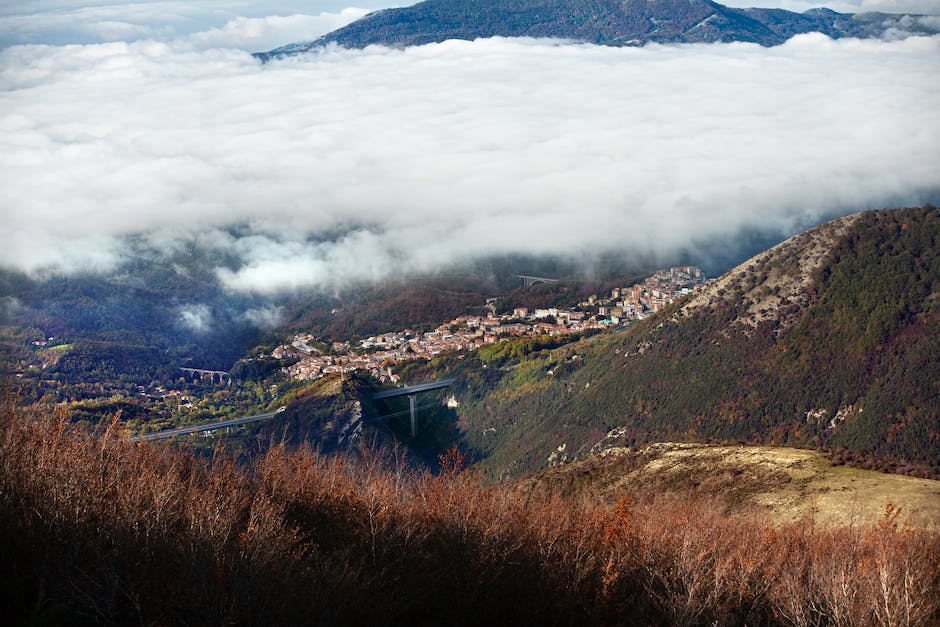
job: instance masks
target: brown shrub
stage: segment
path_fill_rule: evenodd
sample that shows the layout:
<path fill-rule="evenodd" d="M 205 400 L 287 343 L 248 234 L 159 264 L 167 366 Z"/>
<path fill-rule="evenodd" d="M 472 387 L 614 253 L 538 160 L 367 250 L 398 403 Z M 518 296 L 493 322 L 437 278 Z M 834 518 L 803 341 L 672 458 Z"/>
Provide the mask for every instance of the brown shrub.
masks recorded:
<path fill-rule="evenodd" d="M 826 529 L 808 522 L 777 528 L 764 519 L 732 517 L 719 502 L 693 498 L 622 500 L 614 509 L 549 494 L 522 501 L 512 489 L 485 484 L 452 452 L 438 475 L 410 470 L 405 464 L 376 455 L 355 461 L 275 445 L 250 468 L 240 467 L 221 451 L 208 461 L 167 446 L 128 443 L 108 432 L 88 435 L 61 417 L 25 417 L 7 404 L 0 414 L 0 611 L 11 623 L 178 624 L 443 624 L 673 624 L 930 625 L 940 620 L 940 545 L 937 533 L 900 528 L 892 508 L 878 526 Z"/>

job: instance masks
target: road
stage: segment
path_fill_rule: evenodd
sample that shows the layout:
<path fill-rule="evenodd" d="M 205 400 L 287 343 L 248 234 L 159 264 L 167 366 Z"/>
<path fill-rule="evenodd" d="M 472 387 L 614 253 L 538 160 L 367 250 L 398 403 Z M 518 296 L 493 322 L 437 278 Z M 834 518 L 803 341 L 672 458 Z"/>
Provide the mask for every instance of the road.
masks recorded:
<path fill-rule="evenodd" d="M 216 430 L 222 428 L 236 426 L 269 419 L 286 410 L 286 406 L 282 406 L 273 412 L 250 416 L 228 419 L 214 422 L 175 428 L 151 433 L 137 435 L 129 437 L 128 440 L 133 442 L 142 441 L 150 441 L 170 438 L 181 435 L 186 435 L 200 432 Z"/>
<path fill-rule="evenodd" d="M 394 397 L 411 395 L 427 391 L 445 388 L 451 386 L 456 379 L 454 378 L 448 378 L 442 380 L 413 386 L 393 389 L 380 392 L 372 395 L 373 400 L 385 399 Z"/>

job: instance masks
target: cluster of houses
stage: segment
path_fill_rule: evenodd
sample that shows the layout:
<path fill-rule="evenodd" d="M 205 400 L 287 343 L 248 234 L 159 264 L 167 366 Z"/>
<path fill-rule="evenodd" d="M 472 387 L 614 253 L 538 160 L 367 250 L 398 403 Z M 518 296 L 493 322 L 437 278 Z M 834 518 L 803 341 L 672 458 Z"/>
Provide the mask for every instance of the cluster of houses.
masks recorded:
<path fill-rule="evenodd" d="M 682 266 L 658 271 L 640 284 L 612 290 L 609 298 L 590 297 L 573 309 L 553 308 L 535 309 L 517 308 L 510 314 L 496 315 L 492 301 L 488 302 L 489 314 L 485 316 L 462 315 L 428 332 L 421 333 L 408 329 L 365 338 L 354 349 L 348 342 L 334 342 L 330 349 L 317 347 L 316 338 L 308 334 L 297 334 L 290 343 L 276 348 L 271 355 L 278 359 L 288 356 L 300 357 L 299 361 L 288 368 L 289 375 L 298 379 L 316 379 L 328 374 L 367 371 L 380 382 L 396 382 L 398 377 L 390 369 L 395 363 L 420 358 L 429 359 L 446 352 L 471 350 L 512 337 L 548 335 L 570 335 L 641 319 L 706 283 L 701 269 L 693 266 Z"/>
<path fill-rule="evenodd" d="M 629 287 L 613 289 L 609 298 L 600 299 L 596 296 L 592 296 L 579 304 L 579 310 L 596 312 L 598 319 L 606 320 L 608 324 L 617 324 L 627 321 L 641 320 L 649 315 L 662 309 L 681 297 L 703 286 L 707 283 L 702 270 L 695 266 L 679 266 L 664 270 L 659 270 L 643 282 Z"/>

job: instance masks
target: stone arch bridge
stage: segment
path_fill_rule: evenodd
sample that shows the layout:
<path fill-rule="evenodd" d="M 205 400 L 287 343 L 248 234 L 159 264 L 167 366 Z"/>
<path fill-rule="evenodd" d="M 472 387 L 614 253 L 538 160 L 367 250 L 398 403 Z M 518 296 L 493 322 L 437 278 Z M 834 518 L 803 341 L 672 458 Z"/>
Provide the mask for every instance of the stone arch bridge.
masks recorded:
<path fill-rule="evenodd" d="M 231 385 L 231 377 L 229 373 L 224 371 L 210 370 L 184 367 L 180 367 L 180 370 L 186 373 L 187 377 L 193 380 L 208 381 L 213 384 L 214 383 Z"/>

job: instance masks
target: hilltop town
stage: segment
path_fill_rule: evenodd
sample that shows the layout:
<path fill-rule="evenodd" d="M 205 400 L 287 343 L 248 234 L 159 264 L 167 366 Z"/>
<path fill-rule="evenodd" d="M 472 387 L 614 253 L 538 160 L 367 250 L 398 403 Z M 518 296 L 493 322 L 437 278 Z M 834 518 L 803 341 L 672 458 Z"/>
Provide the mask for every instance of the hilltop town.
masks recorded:
<path fill-rule="evenodd" d="M 473 350 L 481 346 L 514 337 L 571 335 L 628 324 L 652 314 L 707 283 L 700 268 L 693 266 L 679 266 L 656 272 L 641 283 L 626 287 L 613 289 L 609 295 L 602 297 L 593 295 L 569 309 L 557 308 L 534 309 L 516 308 L 509 314 L 496 315 L 495 298 L 487 301 L 488 315 L 461 315 L 429 332 L 419 333 L 411 329 L 400 330 L 366 338 L 354 346 L 349 342 L 335 342 L 328 348 L 319 348 L 315 336 L 303 333 L 295 335 L 291 342 L 277 347 L 272 353 L 273 358 L 298 357 L 299 361 L 287 368 L 291 377 L 298 379 L 316 379 L 328 374 L 365 371 L 381 382 L 397 382 L 398 377 L 391 370 L 392 365 L 411 359 L 429 359 L 446 352 Z"/>

